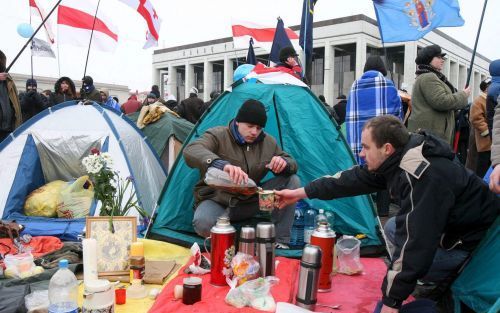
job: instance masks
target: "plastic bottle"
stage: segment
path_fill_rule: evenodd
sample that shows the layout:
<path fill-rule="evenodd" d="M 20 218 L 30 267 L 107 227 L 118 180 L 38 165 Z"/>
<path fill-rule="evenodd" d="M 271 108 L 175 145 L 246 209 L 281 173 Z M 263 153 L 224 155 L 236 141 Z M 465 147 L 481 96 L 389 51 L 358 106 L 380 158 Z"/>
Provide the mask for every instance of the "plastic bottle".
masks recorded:
<path fill-rule="evenodd" d="M 327 222 L 332 230 L 334 227 L 334 217 L 333 212 L 329 211 L 330 210 L 319 209 L 318 214 L 316 217 L 315 222 L 315 227 L 317 227 L 320 222 Z"/>
<path fill-rule="evenodd" d="M 78 313 L 78 282 L 73 272 L 68 269 L 68 262 L 65 258 L 59 261 L 59 270 L 51 277 L 49 284 L 49 300 L 50 304 L 49 309 L 49 313 Z"/>
<path fill-rule="evenodd" d="M 310 238 L 315 228 L 316 211 L 312 208 L 308 208 L 304 215 L 304 242 L 306 243 L 310 243 Z"/>
<path fill-rule="evenodd" d="M 302 246 L 304 243 L 304 215 L 305 211 L 304 209 L 307 205 L 306 203 L 301 200 L 301 201 L 297 202 L 295 210 L 294 222 L 292 227 L 290 244 L 293 246 Z"/>

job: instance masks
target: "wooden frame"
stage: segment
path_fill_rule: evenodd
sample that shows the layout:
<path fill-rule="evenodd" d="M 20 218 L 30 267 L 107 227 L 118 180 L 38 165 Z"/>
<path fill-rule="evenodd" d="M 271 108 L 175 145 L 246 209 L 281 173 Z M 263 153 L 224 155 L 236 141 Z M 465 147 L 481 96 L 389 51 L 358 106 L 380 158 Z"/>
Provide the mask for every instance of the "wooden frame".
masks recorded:
<path fill-rule="evenodd" d="M 131 243 L 136 241 L 137 218 L 133 216 L 116 216 L 112 218 L 115 233 L 112 233 L 110 229 L 110 216 L 104 216 L 100 217 L 86 217 L 86 238 L 94 238 L 97 242 L 97 269 L 99 276 L 118 275 L 129 275 L 129 260 Z"/>

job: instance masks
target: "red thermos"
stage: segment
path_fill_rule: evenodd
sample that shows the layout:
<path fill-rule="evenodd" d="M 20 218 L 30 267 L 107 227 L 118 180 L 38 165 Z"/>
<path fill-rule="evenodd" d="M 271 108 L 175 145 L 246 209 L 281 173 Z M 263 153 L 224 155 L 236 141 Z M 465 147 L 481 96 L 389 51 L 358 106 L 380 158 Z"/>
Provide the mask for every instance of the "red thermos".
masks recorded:
<path fill-rule="evenodd" d="M 332 275 L 333 263 L 335 240 L 336 236 L 335 232 L 331 229 L 329 224 L 325 222 L 319 222 L 316 230 L 312 233 L 311 238 L 310 244 L 320 247 L 322 252 L 321 265 L 319 276 L 319 281 L 318 292 L 327 292 L 331 290 L 332 282 Z"/>
<path fill-rule="evenodd" d="M 211 228 L 211 236 L 209 237 L 211 241 L 211 251 L 210 255 L 211 265 L 211 271 L 210 284 L 217 286 L 223 286 L 227 285 L 226 276 L 230 271 L 230 264 L 235 252 L 235 228 L 230 223 L 229 217 L 225 216 L 222 216 L 218 218 L 216 225 Z"/>

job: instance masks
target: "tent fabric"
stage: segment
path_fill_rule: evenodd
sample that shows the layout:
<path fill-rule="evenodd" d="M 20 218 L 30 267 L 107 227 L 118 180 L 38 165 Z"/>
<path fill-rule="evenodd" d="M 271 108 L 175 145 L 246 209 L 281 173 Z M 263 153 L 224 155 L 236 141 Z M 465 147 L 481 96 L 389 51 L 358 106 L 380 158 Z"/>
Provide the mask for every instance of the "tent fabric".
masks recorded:
<path fill-rule="evenodd" d="M 241 83 L 233 87 L 232 91 L 223 93 L 205 113 L 195 127 L 184 145 L 197 139 L 208 129 L 216 126 L 227 125 L 235 116 L 242 103 L 250 98 L 261 101 L 265 106 L 268 118 L 265 131 L 274 137 L 283 149 L 297 160 L 299 168 L 297 173 L 303 185 L 316 178 L 350 168 L 355 164 L 354 158 L 336 124 L 330 117 L 321 103 L 308 88 L 286 85 L 269 85 L 257 83 Z M 182 244 L 183 233 L 193 234 L 192 222 L 193 214 L 193 188 L 199 177 L 199 170 L 188 168 L 183 157 L 178 157 L 168 177 L 160 198 L 155 219 L 151 228 L 150 236 L 158 236 L 167 239 L 177 237 L 177 243 Z M 325 209 L 335 213 L 334 230 L 339 233 L 352 235 L 365 234 L 366 238 L 362 240 L 362 246 L 380 245 L 378 223 L 371 200 L 367 195 L 326 201 L 320 200 L 306 200 L 312 207 Z M 185 244 L 189 245 L 191 238 L 187 236 Z M 174 231 L 177 236 L 171 236 Z"/>
<path fill-rule="evenodd" d="M 464 270 L 455 281 L 452 286 L 452 290 L 455 303 L 455 313 L 461 313 L 461 302 L 476 312 L 493 313 L 500 312 L 500 273 L 498 269 L 500 262 L 500 240 L 498 240 L 500 233 L 500 217 L 498 217 L 495 222 L 490 228 L 486 236 L 478 247 L 474 252 L 470 261 L 466 266 Z"/>
<path fill-rule="evenodd" d="M 133 177 L 133 182 L 139 203 L 147 212 L 152 213 L 163 185 L 166 179 L 166 171 L 146 138 L 128 118 L 118 112 L 94 103 L 90 105 L 81 105 L 74 101 L 69 101 L 47 109 L 22 125 L 0 144 L 0 180 L 4 184 L 0 194 L 0 214 L 3 219 L 15 219 L 26 227 L 25 232 L 34 235 L 51 235 L 75 241 L 86 223 L 84 219 L 65 220 L 61 219 L 48 219 L 24 216 L 23 211 L 24 199 L 30 192 L 48 182 L 47 180 L 60 179 L 65 180 L 74 179 L 84 174 L 80 159 L 86 156 L 91 148 L 96 146 L 110 153 L 113 159 L 113 170 L 117 171 L 121 178 Z M 99 211 L 93 206 L 91 214 Z"/>

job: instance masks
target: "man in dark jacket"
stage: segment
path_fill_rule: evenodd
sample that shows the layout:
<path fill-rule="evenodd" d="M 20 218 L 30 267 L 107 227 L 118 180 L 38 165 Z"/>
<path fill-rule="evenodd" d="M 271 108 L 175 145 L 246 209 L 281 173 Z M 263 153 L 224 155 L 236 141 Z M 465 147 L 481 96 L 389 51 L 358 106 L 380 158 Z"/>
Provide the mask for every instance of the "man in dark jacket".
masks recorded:
<path fill-rule="evenodd" d="M 194 124 L 196 124 L 199 119 L 203 113 L 204 103 L 198 96 L 198 89 L 193 86 L 190 90 L 190 96 L 186 99 L 180 102 L 180 103 L 177 107 L 177 113 L 183 118 Z"/>
<path fill-rule="evenodd" d="M 137 96 L 134 94 L 135 95 L 131 95 L 126 102 L 121 105 L 121 111 L 126 114 L 130 114 L 139 111 L 142 105 L 142 103 L 141 102 L 137 100 Z"/>
<path fill-rule="evenodd" d="M 90 76 L 85 76 L 82 80 L 82 88 L 80 92 L 80 95 L 83 100 L 89 100 L 94 101 L 98 103 L 101 102 L 101 98 L 99 90 L 96 89 L 93 83 L 93 78 Z"/>
<path fill-rule="evenodd" d="M 285 47 L 280 50 L 279 54 L 279 58 L 280 62 L 274 66 L 282 71 L 292 75 L 299 79 L 301 79 L 302 72 L 302 68 L 298 63 L 296 59 L 298 55 L 293 47 L 289 46 L 290 47 Z"/>
<path fill-rule="evenodd" d="M 6 56 L 0 49 L 0 142 L 10 134 L 14 130 L 22 124 L 22 115 L 16 86 L 10 75 L 6 71 L 6 63 L 7 61 Z"/>
<path fill-rule="evenodd" d="M 339 100 L 333 107 L 336 113 L 339 118 L 338 124 L 341 125 L 345 122 L 346 112 L 347 100 L 346 96 L 342 94 L 337 97 L 337 100 Z"/>
<path fill-rule="evenodd" d="M 393 199 L 401 208 L 397 215 L 386 223 L 385 232 L 393 248 L 392 260 L 382 286 L 384 308 L 381 312 L 398 312 L 402 303 L 413 291 L 418 280 L 429 282 L 440 282 L 454 275 L 478 244 L 499 214 L 500 206 L 500 199 L 491 192 L 483 181 L 459 162 L 446 142 L 426 133 L 410 134 L 399 119 L 393 116 L 385 115 L 370 119 L 365 125 L 362 132 L 362 147 L 361 156 L 366 160 L 366 164 L 329 176 L 318 179 L 299 189 L 276 191 L 280 199 L 280 207 L 305 197 L 324 199 L 329 199 L 366 194 L 385 189 L 389 190 Z"/>
<path fill-rule="evenodd" d="M 266 111 L 262 103 L 251 99 L 244 102 L 235 119 L 231 121 L 227 127 L 217 127 L 209 129 L 202 137 L 188 145 L 183 152 L 187 165 L 200 170 L 201 179 L 196 186 L 194 192 L 196 203 L 196 209 L 194 213 L 193 224 L 195 230 L 200 236 L 208 237 L 212 226 L 216 223 L 218 217 L 227 214 L 232 221 L 240 221 L 253 217 L 259 210 L 257 195 L 244 195 L 233 193 L 206 185 L 203 179 L 208 169 L 213 167 L 228 173 L 232 181 L 238 185 L 251 179 L 258 184 L 271 171 L 275 177 L 263 183 L 261 188 L 269 190 L 300 187 L 300 182 L 297 175 L 297 165 L 294 159 L 280 149 L 275 139 L 263 131 L 267 120 Z M 275 209 L 272 213 L 272 219 L 276 224 L 276 240 L 279 244 L 277 248 L 286 248 L 290 238 L 291 229 L 294 217 L 295 205 L 293 203 L 279 210 Z"/>
<path fill-rule="evenodd" d="M 48 99 L 42 94 L 37 92 L 37 81 L 31 78 L 26 80 L 26 91 L 21 93 L 19 96 L 22 114 L 23 116 L 23 121 L 26 121 L 35 115 L 39 113 L 48 107 Z"/>

